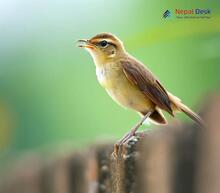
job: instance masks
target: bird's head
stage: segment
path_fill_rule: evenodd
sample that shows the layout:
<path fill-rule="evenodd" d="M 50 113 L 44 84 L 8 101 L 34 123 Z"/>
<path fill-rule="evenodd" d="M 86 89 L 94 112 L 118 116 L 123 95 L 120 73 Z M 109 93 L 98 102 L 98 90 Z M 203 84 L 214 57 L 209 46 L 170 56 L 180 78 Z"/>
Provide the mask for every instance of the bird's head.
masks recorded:
<path fill-rule="evenodd" d="M 86 48 L 89 52 L 93 58 L 95 63 L 98 65 L 106 63 L 114 60 L 123 55 L 125 52 L 123 44 L 117 37 L 109 33 L 100 33 L 102 34 L 98 34 L 90 39 L 84 39 L 78 40 L 79 45 L 77 46 L 81 47 Z"/>

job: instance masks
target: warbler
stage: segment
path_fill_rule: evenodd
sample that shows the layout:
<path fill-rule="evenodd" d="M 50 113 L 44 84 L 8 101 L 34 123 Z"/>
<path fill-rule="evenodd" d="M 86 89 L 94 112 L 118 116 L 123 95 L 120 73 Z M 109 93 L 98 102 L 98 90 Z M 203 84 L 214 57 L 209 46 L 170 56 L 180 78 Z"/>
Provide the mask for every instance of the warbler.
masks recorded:
<path fill-rule="evenodd" d="M 113 100 L 122 106 L 133 110 L 139 113 L 142 117 L 140 121 L 133 127 L 131 131 L 122 138 L 119 142 L 119 144 L 125 143 L 129 139 L 136 134 L 137 130 L 147 117 L 151 122 L 158 124 L 166 124 L 167 120 L 163 114 L 162 110 L 167 111 L 170 115 L 175 116 L 175 112 L 183 112 L 200 125 L 203 125 L 203 120 L 194 112 L 188 107 L 182 103 L 180 99 L 168 92 L 162 85 L 158 78 L 142 63 L 128 53 L 126 51 L 122 41 L 114 35 L 110 33 L 100 33 L 90 39 L 84 39 L 78 40 L 79 45 L 77 46 L 84 48 L 89 52 L 93 59 L 96 67 L 96 73 L 98 81 L 102 85 Z"/>

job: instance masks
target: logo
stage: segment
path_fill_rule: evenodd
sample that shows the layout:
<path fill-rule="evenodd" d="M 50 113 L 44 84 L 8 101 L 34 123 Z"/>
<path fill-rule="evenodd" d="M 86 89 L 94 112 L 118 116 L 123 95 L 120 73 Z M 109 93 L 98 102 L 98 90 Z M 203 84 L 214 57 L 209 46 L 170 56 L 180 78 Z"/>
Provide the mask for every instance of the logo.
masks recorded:
<path fill-rule="evenodd" d="M 166 10 L 163 14 L 163 18 L 167 18 L 171 17 L 171 12 L 168 10 Z"/>
<path fill-rule="evenodd" d="M 197 18 L 195 19 L 203 18 L 207 19 L 211 18 L 212 10 L 208 8 L 209 9 L 200 9 L 196 8 L 188 9 L 178 9 L 180 8 L 172 10 L 172 14 L 171 16 L 171 12 L 170 10 L 166 10 L 163 14 L 163 18 L 168 18 L 172 16 L 173 17 L 179 19 L 188 19 Z"/>

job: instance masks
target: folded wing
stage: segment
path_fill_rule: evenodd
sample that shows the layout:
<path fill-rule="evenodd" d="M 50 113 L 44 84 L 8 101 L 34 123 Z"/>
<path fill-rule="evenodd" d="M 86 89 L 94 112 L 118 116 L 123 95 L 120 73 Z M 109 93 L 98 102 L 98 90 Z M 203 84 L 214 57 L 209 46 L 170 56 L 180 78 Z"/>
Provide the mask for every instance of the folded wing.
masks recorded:
<path fill-rule="evenodd" d="M 166 91 L 161 84 L 154 76 L 150 71 L 146 69 L 143 65 L 138 62 L 134 60 L 132 60 L 132 65 L 130 61 L 131 60 L 123 60 L 125 61 L 121 61 L 122 67 L 125 74 L 128 79 L 131 83 L 136 85 L 140 90 L 147 97 L 160 108 L 166 111 L 172 115 L 173 117 L 173 113 L 170 100 Z"/>

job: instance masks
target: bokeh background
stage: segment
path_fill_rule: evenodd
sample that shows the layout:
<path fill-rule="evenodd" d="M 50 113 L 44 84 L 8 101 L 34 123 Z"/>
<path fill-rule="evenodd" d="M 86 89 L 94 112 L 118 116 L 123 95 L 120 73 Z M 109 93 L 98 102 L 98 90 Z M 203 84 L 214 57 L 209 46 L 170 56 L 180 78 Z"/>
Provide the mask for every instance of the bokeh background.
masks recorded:
<path fill-rule="evenodd" d="M 27 151 L 42 151 L 49 149 L 55 151 L 58 146 L 82 147 L 97 140 L 120 138 L 140 118 L 136 113 L 122 108 L 115 104 L 97 82 L 95 74 L 95 67 L 91 58 L 87 52 L 74 46 L 77 39 L 88 38 L 100 32 L 110 32 L 115 34 L 123 40 L 128 52 L 142 61 L 158 76 L 165 87 L 171 92 L 178 96 L 188 105 L 196 111 L 203 98 L 208 94 L 219 87 L 220 77 L 220 9 L 219 0 L 205 1 L 151 1 L 141 0 L 137 1 L 117 0 L 106 1 L 100 0 L 40 0 L 36 1 L 20 0 L 1 0 L 0 5 L 0 121 L 0 159 L 2 163 Z M 169 8 L 171 12 L 177 8 L 181 9 L 204 8 L 210 8 L 212 12 L 210 19 L 177 19 L 174 15 L 166 19 L 162 18 L 163 12 Z M 189 121 L 186 117 L 180 115 L 179 118 Z"/>

